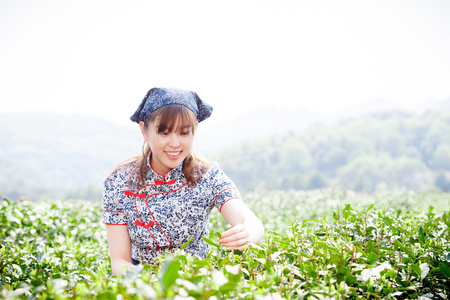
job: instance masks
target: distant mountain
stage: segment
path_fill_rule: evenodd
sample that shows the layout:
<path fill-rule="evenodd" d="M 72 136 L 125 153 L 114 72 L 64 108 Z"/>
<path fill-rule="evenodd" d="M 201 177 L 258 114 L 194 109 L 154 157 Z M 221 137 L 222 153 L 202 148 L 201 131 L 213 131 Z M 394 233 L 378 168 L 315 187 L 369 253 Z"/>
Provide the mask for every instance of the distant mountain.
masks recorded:
<path fill-rule="evenodd" d="M 301 131 L 313 125 L 325 125 L 329 126 L 336 125 L 340 120 L 351 118 L 360 118 L 370 113 L 379 112 L 402 111 L 421 114 L 427 111 L 450 111 L 450 98 L 446 101 L 430 101 L 417 106 L 404 107 L 393 101 L 382 99 L 376 99 L 343 111 L 338 114 L 324 114 L 303 110 L 270 108 L 263 108 L 252 111 L 237 117 L 230 117 L 230 119 L 214 126 L 211 126 L 205 129 L 200 126 L 196 140 L 196 148 L 200 154 L 211 155 L 229 146 L 251 139 L 285 133 L 290 131 L 295 132 Z"/>
<path fill-rule="evenodd" d="M 285 110 L 270 108 L 262 108 L 245 114 L 237 118 L 232 118 L 214 126 L 209 127 L 204 131 L 200 124 L 196 140 L 196 149 L 200 154 L 209 155 L 213 154 L 222 149 L 249 139 L 258 138 L 293 131 L 300 131 L 307 128 L 313 124 L 318 123 L 330 125 L 333 124 L 339 120 L 339 116 L 328 116 L 321 114 L 305 111 Z"/>
<path fill-rule="evenodd" d="M 15 199 L 23 195 L 35 199 L 45 196 L 52 197 L 60 197 L 69 195 L 74 198 L 98 198 L 103 181 L 113 167 L 125 159 L 141 153 L 142 138 L 138 130 L 134 130 L 97 117 L 81 115 L 61 115 L 46 113 L 22 113 L 20 114 L 0 114 L 0 196 Z M 383 111 L 388 108 L 396 108 L 392 104 L 381 102 L 369 103 L 338 115 L 327 115 L 303 111 L 272 109 L 261 109 L 210 127 L 199 127 L 195 147 L 201 155 L 211 158 L 216 153 L 229 147 L 260 138 L 299 132 L 318 124 L 334 126 L 342 119 L 352 117 L 356 118 L 371 111 Z M 450 100 L 445 102 L 430 102 L 429 107 L 423 106 L 420 110 L 450 111 Z"/>
<path fill-rule="evenodd" d="M 380 189 L 393 189 L 416 190 L 439 189 L 446 192 L 450 191 L 450 116 L 450 112 L 428 112 L 421 114 L 409 113 L 402 111 L 372 113 L 360 118 L 352 118 L 340 121 L 337 125 L 331 126 L 317 125 L 302 131 L 285 133 L 257 139 L 247 140 L 214 154 L 213 159 L 219 162 L 227 175 L 243 190 L 251 190 L 259 188 L 281 190 L 294 189 L 299 190 L 331 187 L 370 192 Z"/>
<path fill-rule="evenodd" d="M 34 199 L 44 196 L 57 197 L 64 195 L 69 191 L 84 188 L 90 185 L 100 187 L 111 169 L 123 160 L 141 152 L 142 138 L 138 132 L 117 125 L 111 122 L 90 116 L 76 115 L 60 115 L 45 113 L 25 113 L 21 114 L 0 114 L 0 196 L 14 198 L 24 195 Z"/>

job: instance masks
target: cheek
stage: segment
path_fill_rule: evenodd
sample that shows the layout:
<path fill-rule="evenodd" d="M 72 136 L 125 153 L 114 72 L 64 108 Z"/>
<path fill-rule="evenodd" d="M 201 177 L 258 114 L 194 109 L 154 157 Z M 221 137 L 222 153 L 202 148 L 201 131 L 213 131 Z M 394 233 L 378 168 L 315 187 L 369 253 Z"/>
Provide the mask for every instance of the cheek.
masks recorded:
<path fill-rule="evenodd" d="M 161 148 L 164 144 L 164 142 L 162 138 L 156 135 L 154 136 L 150 136 L 148 142 L 149 145 L 153 152 L 154 151 L 158 149 L 156 148 Z"/>
<path fill-rule="evenodd" d="M 165 137 L 159 134 L 153 132 L 148 135 L 149 139 L 149 142 L 151 142 L 155 144 L 161 144 L 165 142 Z"/>
<path fill-rule="evenodd" d="M 192 148 L 194 141 L 194 137 L 192 136 L 190 136 L 186 138 L 183 142 L 186 148 L 187 147 Z"/>

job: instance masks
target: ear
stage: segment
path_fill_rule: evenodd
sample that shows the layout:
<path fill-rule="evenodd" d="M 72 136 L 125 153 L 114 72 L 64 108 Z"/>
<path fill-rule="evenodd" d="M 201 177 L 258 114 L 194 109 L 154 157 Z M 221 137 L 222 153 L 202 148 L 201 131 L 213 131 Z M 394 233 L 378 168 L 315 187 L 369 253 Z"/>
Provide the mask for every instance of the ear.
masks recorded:
<path fill-rule="evenodd" d="M 142 120 L 141 122 L 139 122 L 140 129 L 144 139 L 146 141 L 148 140 L 147 133 L 145 129 L 145 124 Z"/>

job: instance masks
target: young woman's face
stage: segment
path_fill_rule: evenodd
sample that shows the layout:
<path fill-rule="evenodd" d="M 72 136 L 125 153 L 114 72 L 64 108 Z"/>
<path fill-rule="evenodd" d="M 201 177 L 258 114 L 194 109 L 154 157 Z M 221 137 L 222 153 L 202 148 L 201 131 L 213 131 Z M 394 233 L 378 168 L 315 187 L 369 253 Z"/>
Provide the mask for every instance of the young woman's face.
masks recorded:
<path fill-rule="evenodd" d="M 148 128 L 145 128 L 143 121 L 140 123 L 141 131 L 145 140 L 147 140 L 152 152 L 150 163 L 154 171 L 160 174 L 164 175 L 172 169 L 180 165 L 183 161 L 191 152 L 193 146 L 194 138 L 193 130 L 192 126 L 188 125 L 183 126 L 181 120 L 177 120 L 173 127 L 173 131 L 166 130 L 159 133 L 158 126 L 158 119 L 148 124 Z"/>

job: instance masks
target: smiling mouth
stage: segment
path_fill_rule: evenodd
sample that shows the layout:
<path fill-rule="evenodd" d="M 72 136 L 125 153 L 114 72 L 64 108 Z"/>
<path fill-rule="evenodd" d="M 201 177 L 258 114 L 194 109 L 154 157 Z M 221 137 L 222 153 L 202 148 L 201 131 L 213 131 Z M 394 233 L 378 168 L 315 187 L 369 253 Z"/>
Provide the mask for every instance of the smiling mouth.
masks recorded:
<path fill-rule="evenodd" d="M 179 155 L 181 152 L 182 151 L 179 151 L 175 152 L 165 152 L 170 156 L 174 156 L 174 157 Z"/>

